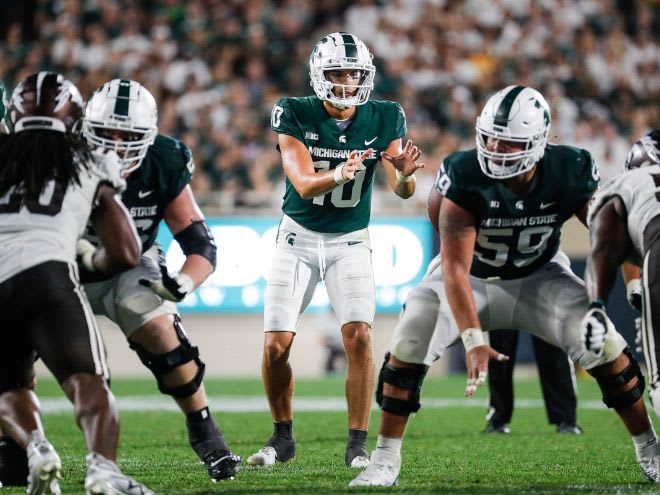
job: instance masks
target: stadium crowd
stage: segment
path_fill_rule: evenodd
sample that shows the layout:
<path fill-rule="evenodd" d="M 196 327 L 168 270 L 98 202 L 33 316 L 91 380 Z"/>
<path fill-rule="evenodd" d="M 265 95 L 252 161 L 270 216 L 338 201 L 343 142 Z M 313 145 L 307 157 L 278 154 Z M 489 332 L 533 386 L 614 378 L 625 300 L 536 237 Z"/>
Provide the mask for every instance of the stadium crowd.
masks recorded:
<path fill-rule="evenodd" d="M 245 208 L 265 207 L 274 213 L 280 205 L 284 182 L 275 136 L 269 129 L 270 110 L 279 96 L 312 94 L 307 73 L 310 47 L 323 33 L 348 30 L 363 39 L 374 55 L 377 72 L 374 97 L 400 101 L 406 110 L 410 135 L 424 152 L 427 168 L 417 175 L 421 194 L 404 206 L 410 212 L 422 211 L 435 173 L 443 157 L 462 146 L 473 146 L 475 116 L 490 93 L 511 83 L 534 86 L 547 96 L 554 114 L 551 140 L 586 148 L 593 154 L 605 179 L 617 174 L 631 142 L 660 120 L 660 13 L 651 0 L 322 0 L 169 0 L 165 1 L 109 0 L 41 0 L 13 5 L 19 11 L 0 20 L 0 78 L 11 89 L 15 83 L 36 70 L 55 70 L 68 75 L 88 98 L 94 88 L 114 77 L 137 79 L 150 89 L 159 103 L 161 133 L 176 135 L 192 148 L 198 168 L 192 184 L 197 198 L 207 211 L 227 213 Z M 401 206 L 391 194 L 375 194 L 374 211 L 387 209 L 389 200 Z M 378 175 L 379 186 L 385 187 L 384 173 Z"/>

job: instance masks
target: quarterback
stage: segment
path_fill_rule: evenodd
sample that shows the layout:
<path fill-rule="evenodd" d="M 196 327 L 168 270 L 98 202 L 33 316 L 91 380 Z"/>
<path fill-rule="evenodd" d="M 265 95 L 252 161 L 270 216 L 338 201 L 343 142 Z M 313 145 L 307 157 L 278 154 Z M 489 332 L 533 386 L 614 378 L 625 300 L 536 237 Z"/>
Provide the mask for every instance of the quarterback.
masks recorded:
<path fill-rule="evenodd" d="M 380 162 L 385 172 L 390 186 L 399 197 L 408 198 L 415 192 L 414 172 L 424 164 L 417 163 L 421 153 L 409 140 L 402 148 L 402 138 L 407 134 L 403 109 L 395 102 L 369 100 L 375 74 L 372 55 L 362 41 L 352 34 L 335 32 L 323 37 L 314 47 L 309 60 L 310 77 L 315 96 L 281 98 L 272 110 L 271 127 L 277 134 L 286 180 L 282 219 L 279 228 L 276 249 L 267 283 L 264 320 L 265 335 L 262 374 L 274 424 L 274 432 L 264 447 L 247 459 L 249 464 L 266 465 L 289 460 L 295 456 L 292 403 L 294 384 L 289 355 L 301 315 L 309 303 L 318 283 L 324 280 L 334 312 L 338 318 L 348 361 L 346 388 L 349 433 L 344 462 L 348 467 L 363 467 L 369 463 L 366 440 L 374 383 L 371 331 L 375 310 L 375 295 L 368 230 L 374 176 Z"/>
<path fill-rule="evenodd" d="M 586 225 L 587 205 L 599 182 L 598 170 L 587 150 L 547 143 L 550 126 L 550 110 L 542 94 L 527 86 L 509 86 L 490 97 L 476 122 L 476 149 L 456 152 L 444 159 L 429 201 L 430 217 L 437 225 L 441 240 L 441 254 L 433 261 L 424 280 L 410 292 L 379 377 L 376 399 L 382 410 L 377 447 L 371 458 L 371 465 L 351 482 L 350 486 L 390 486 L 397 482 L 400 470 L 402 440 L 410 414 L 420 409 L 420 391 L 427 369 L 460 336 L 465 347 L 468 372 L 465 394 L 470 396 L 485 382 L 489 361 L 509 359 L 486 344 L 482 331 L 510 328 L 525 330 L 560 348 L 595 377 L 601 389 L 604 403 L 618 413 L 633 439 L 639 464 L 646 478 L 660 482 L 658 443 L 642 399 L 644 382 L 638 366 L 622 337 L 612 327 L 599 353 L 585 346 L 579 327 L 590 303 L 583 282 L 571 271 L 568 259 L 559 249 L 560 226 L 574 214 Z"/>

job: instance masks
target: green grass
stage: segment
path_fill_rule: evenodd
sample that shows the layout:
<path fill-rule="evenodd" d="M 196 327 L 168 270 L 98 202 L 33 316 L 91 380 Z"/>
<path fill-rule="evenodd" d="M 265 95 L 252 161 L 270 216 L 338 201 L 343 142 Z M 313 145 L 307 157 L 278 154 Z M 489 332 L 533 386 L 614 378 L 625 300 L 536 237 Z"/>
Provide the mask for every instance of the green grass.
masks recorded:
<path fill-rule="evenodd" d="M 558 436 L 547 422 L 543 408 L 516 409 L 510 436 L 483 435 L 485 407 L 424 408 L 411 422 L 403 447 L 403 466 L 400 485 L 388 490 L 350 490 L 354 492 L 380 493 L 384 492 L 481 494 L 502 493 L 656 493 L 652 485 L 646 483 L 635 461 L 631 440 L 614 413 L 604 409 L 579 409 L 578 418 L 586 433 L 581 436 Z M 121 415 L 121 441 L 119 465 L 123 470 L 162 494 L 260 493 L 344 493 L 356 472 L 342 466 L 346 436 L 346 414 L 342 412 L 300 412 L 295 415 L 295 429 L 298 440 L 298 454 L 295 460 L 269 468 L 256 469 L 245 466 L 235 481 L 212 484 L 188 446 L 183 418 L 179 413 L 123 411 Z M 62 457 L 64 465 L 62 487 L 63 493 L 83 493 L 85 447 L 82 436 L 76 428 L 71 414 L 47 414 L 44 418 L 48 436 Z M 271 433 L 270 415 L 265 412 L 253 413 L 216 413 L 232 449 L 244 457 L 260 448 Z M 208 380 L 206 385 L 209 396 L 228 395 L 263 396 L 260 380 Z M 296 396 L 343 397 L 343 379 L 298 380 Z M 422 397 L 461 398 L 464 387 L 464 377 L 443 379 L 428 379 Z M 152 380 L 117 380 L 112 384 L 116 395 L 158 395 Z M 538 399 L 541 391 L 536 379 L 516 381 L 517 398 Z M 592 379 L 579 380 L 580 399 L 599 399 L 599 393 Z M 38 394 L 43 398 L 62 396 L 55 383 L 43 379 L 38 386 Z M 369 447 L 374 447 L 380 412 L 373 411 Z M 24 494 L 24 489 L 2 489 L 1 494 Z M 477 396 L 485 401 L 488 391 L 480 390 Z"/>

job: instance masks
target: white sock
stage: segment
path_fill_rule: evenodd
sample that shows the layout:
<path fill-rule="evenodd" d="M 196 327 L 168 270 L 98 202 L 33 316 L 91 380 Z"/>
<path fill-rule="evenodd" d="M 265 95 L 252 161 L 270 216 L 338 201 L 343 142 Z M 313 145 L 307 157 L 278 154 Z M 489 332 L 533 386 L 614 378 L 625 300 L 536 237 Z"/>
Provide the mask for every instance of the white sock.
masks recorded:
<path fill-rule="evenodd" d="M 658 440 L 652 424 L 646 432 L 644 432 L 638 435 L 632 435 L 632 439 L 635 446 L 637 457 L 639 459 L 643 457 L 649 458 L 658 455 Z"/>
<path fill-rule="evenodd" d="M 395 455 L 400 456 L 401 449 L 402 445 L 402 438 L 398 438 L 386 437 L 379 434 L 377 438 L 377 443 L 376 445 L 377 449 L 381 450 L 387 453 Z"/>

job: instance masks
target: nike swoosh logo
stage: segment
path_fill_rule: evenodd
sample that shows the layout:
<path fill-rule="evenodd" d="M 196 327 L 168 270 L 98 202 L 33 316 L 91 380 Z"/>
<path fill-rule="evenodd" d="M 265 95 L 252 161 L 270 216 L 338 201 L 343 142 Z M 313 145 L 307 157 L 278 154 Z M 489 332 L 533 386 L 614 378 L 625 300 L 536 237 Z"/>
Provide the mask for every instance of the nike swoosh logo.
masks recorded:
<path fill-rule="evenodd" d="M 545 209 L 557 203 L 555 202 L 544 203 L 542 202 L 539 207 L 541 208 L 539 209 Z"/>
<path fill-rule="evenodd" d="M 148 196 L 154 192 L 154 190 L 150 190 L 148 191 L 144 191 L 146 192 L 140 191 L 138 192 L 138 196 L 141 200 L 142 199 Z"/>
<path fill-rule="evenodd" d="M 371 140 L 369 141 L 365 140 L 364 142 L 365 146 L 368 146 L 374 142 L 378 137 L 377 135 L 376 137 L 375 137 Z"/>

